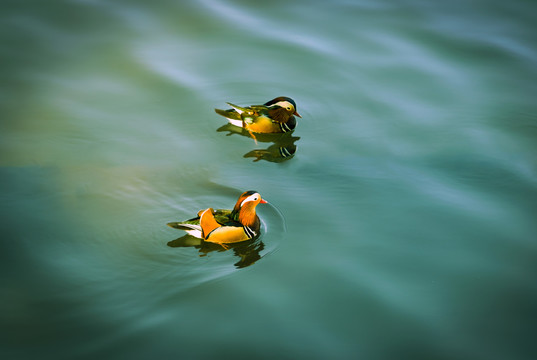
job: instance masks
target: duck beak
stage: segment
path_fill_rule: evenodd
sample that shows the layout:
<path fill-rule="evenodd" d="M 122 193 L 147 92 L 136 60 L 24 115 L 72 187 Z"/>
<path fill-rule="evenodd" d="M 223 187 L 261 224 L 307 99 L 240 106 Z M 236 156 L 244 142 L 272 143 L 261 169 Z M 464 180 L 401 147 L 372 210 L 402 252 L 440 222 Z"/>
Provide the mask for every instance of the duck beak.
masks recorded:
<path fill-rule="evenodd" d="M 267 203 L 267 201 L 263 199 L 262 200 L 261 198 L 260 203 L 263 204 Z"/>
<path fill-rule="evenodd" d="M 299 117 L 300 118 L 302 118 L 300 114 L 296 111 L 292 114 Z"/>

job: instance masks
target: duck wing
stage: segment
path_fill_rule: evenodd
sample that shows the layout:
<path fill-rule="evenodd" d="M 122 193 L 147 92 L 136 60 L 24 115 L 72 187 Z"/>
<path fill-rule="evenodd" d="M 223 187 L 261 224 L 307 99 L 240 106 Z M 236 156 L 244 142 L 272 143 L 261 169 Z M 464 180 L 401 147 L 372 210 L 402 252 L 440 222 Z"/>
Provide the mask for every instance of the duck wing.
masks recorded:
<path fill-rule="evenodd" d="M 200 215 L 195 217 L 184 221 L 178 222 L 170 222 L 166 224 L 173 228 L 183 230 L 201 230 L 200 221 Z M 233 210 L 223 209 L 218 209 L 213 211 L 213 214 L 217 222 L 222 225 L 232 221 L 231 214 Z"/>
<path fill-rule="evenodd" d="M 213 212 L 216 221 L 222 225 L 224 225 L 229 222 L 234 220 L 232 220 L 232 218 L 231 213 L 232 215 L 232 210 L 224 209 L 218 209 Z"/>

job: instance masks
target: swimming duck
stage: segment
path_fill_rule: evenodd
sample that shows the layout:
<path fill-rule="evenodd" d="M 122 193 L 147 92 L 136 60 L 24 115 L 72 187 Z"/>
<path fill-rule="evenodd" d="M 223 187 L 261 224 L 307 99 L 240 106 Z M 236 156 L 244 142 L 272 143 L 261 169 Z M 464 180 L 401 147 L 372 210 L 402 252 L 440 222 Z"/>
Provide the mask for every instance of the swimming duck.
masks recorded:
<path fill-rule="evenodd" d="M 208 208 L 199 211 L 197 217 L 181 222 L 170 222 L 167 225 L 173 228 L 184 230 L 192 236 L 203 239 L 205 241 L 220 244 L 225 247 L 224 244 L 233 243 L 249 240 L 257 237 L 260 233 L 260 221 L 255 210 L 257 205 L 266 202 L 257 191 L 245 191 L 238 199 L 233 209 L 229 210 Z"/>
<path fill-rule="evenodd" d="M 236 126 L 241 127 L 247 130 L 251 133 L 280 133 L 292 131 L 296 126 L 296 120 L 295 116 L 301 117 L 296 110 L 296 104 L 294 100 L 288 97 L 278 97 L 269 101 L 262 105 L 254 105 L 247 107 L 241 107 L 228 102 L 232 109 L 225 110 L 215 109 L 216 113 L 227 118 L 230 123 Z"/>

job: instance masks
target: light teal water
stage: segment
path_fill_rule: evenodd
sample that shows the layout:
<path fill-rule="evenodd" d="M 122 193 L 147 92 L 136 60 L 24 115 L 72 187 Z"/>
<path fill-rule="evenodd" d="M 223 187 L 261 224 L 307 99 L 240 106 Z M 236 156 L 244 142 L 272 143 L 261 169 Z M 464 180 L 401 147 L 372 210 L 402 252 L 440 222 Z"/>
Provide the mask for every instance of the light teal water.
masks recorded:
<path fill-rule="evenodd" d="M 165 1 L 157 2 L 72 0 L 63 2 L 3 1 L 0 12 L 0 105 L 1 109 L 0 162 L 2 235 L 1 266 L 1 355 L 3 359 L 143 358 L 156 357 L 190 359 L 254 358 L 315 359 L 534 359 L 537 310 L 537 124 L 537 33 L 533 1 L 461 1 L 273 1 L 253 6 L 251 1 Z M 217 248 L 173 247 L 166 245 L 184 234 L 164 224 L 188 218 L 203 207 L 231 207 L 241 191 L 257 189 L 271 204 L 258 206 L 264 233 L 257 243 L 225 251 Z M 303 117 L 291 137 L 253 140 L 221 129 L 226 122 L 212 110 L 228 101 L 243 105 L 261 103 L 280 95 L 293 97 Z M 283 145 L 297 152 L 289 159 L 278 158 L 277 148 Z"/>

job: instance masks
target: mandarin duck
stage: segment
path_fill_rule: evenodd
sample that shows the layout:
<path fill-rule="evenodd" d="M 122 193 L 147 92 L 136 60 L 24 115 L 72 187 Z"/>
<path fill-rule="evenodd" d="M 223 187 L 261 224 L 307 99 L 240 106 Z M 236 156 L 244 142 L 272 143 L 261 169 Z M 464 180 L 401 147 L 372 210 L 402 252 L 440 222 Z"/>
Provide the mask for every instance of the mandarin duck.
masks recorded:
<path fill-rule="evenodd" d="M 184 230 L 189 234 L 195 237 L 200 238 L 207 242 L 210 242 L 222 245 L 244 241 L 256 238 L 260 233 L 260 220 L 256 213 L 256 206 L 261 203 L 267 203 L 257 191 L 247 191 L 241 194 L 232 210 L 217 209 L 209 208 L 200 210 L 197 217 L 181 222 L 170 222 L 167 225 L 173 228 Z"/>
<path fill-rule="evenodd" d="M 216 113 L 227 118 L 230 123 L 236 126 L 241 127 L 252 133 L 282 133 L 292 131 L 296 126 L 296 120 L 295 116 L 301 117 L 296 110 L 296 104 L 294 100 L 288 97 L 278 97 L 269 101 L 262 105 L 254 105 L 247 107 L 241 107 L 228 102 L 232 109 L 225 110 L 215 109 Z"/>

